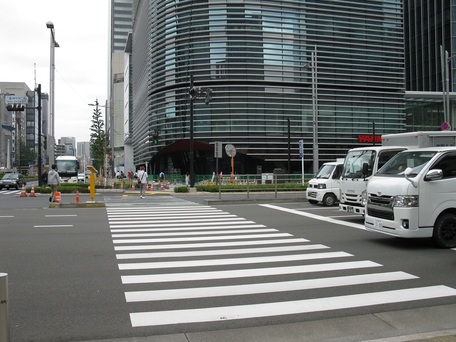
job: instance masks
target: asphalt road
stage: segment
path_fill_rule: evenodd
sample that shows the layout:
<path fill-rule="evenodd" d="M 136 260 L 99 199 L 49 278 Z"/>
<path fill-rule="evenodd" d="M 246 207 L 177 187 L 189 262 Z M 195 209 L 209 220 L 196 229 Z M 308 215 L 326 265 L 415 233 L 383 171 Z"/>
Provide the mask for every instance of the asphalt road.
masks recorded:
<path fill-rule="evenodd" d="M 135 194 L 96 196 L 106 202 L 106 208 L 49 208 L 47 197 L 39 195 L 35 198 L 20 198 L 18 193 L 1 191 L 0 196 L 0 272 L 8 273 L 11 341 L 82 341 L 166 335 L 163 342 L 183 333 L 191 341 L 203 332 L 212 332 L 210 340 L 231 340 L 227 334 L 217 336 L 216 332 L 250 330 L 249 340 L 254 340 L 254 336 L 265 340 L 264 332 L 274 336 L 272 327 L 333 321 L 333 328 L 311 330 L 316 334 L 304 340 L 340 340 L 353 341 L 385 337 L 395 334 L 390 328 L 407 312 L 411 320 L 414 313 L 434 307 L 446 312 L 456 307 L 455 251 L 436 249 L 430 240 L 401 240 L 363 231 L 362 218 L 339 212 L 336 207 L 328 208 L 310 205 L 306 201 L 258 203 L 205 204 L 208 198 L 216 200 L 217 196 L 183 195 L 151 195 L 142 200 Z M 352 317 L 351 326 L 355 331 L 373 317 L 377 318 L 367 334 L 343 334 L 351 329 L 342 325 L 340 320 Z M 454 316 L 438 322 L 429 321 L 441 330 L 453 329 Z M 62 202 L 73 202 L 72 195 L 62 195 Z M 419 332 L 410 324 L 408 332 Z M 397 313 L 386 318 L 385 313 Z M 84 194 L 80 201 L 89 200 Z"/>

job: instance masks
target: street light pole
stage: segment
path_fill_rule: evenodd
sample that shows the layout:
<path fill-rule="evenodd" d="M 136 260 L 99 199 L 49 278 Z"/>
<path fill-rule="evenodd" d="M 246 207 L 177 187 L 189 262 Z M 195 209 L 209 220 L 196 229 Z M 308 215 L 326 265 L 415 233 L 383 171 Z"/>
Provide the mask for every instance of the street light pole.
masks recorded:
<path fill-rule="evenodd" d="M 55 154 L 54 148 L 55 136 L 55 106 L 54 95 L 55 93 L 54 88 L 55 84 L 54 80 L 55 76 L 55 47 L 59 47 L 59 44 L 55 40 L 55 31 L 53 22 L 49 21 L 46 23 L 46 27 L 50 30 L 50 89 L 49 97 L 50 103 L 50 133 L 51 139 L 50 143 L 52 147 L 50 150 L 48 147 L 49 159 L 49 163 L 51 166 L 54 162 Z"/>
<path fill-rule="evenodd" d="M 208 105 L 212 98 L 212 89 L 208 88 L 204 90 L 198 87 L 194 87 L 193 82 L 193 75 L 190 75 L 189 93 L 190 107 L 190 151 L 189 156 L 190 160 L 189 164 L 190 170 L 190 187 L 194 187 L 195 182 L 194 163 L 194 107 L 194 99 L 202 95 L 205 95 L 205 104 Z"/>
<path fill-rule="evenodd" d="M 41 136 L 42 126 L 41 122 L 42 118 L 41 94 L 41 84 L 38 84 L 36 91 L 38 94 L 38 107 L 37 105 L 38 113 L 38 154 L 37 158 L 38 170 L 38 185 L 42 187 L 42 145 L 42 141 Z"/>
<path fill-rule="evenodd" d="M 318 171 L 319 165 L 319 160 L 318 135 L 318 86 L 317 81 L 318 83 L 317 56 L 317 48 L 316 44 L 313 52 L 312 50 L 311 57 L 312 83 L 312 105 L 313 137 L 313 172 L 315 175 Z"/>
<path fill-rule="evenodd" d="M 194 123 L 193 118 L 194 114 L 194 110 L 193 108 L 194 104 L 193 85 L 193 75 L 190 75 L 189 95 L 190 99 L 190 150 L 189 154 L 190 162 L 189 160 L 190 174 L 190 187 L 194 187 L 195 182 L 194 165 Z"/>

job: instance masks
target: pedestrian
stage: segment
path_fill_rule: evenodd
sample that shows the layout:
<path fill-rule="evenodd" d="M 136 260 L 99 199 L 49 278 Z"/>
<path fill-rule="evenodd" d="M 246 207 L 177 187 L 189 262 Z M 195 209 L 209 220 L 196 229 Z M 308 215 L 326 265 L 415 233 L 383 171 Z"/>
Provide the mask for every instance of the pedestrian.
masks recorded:
<path fill-rule="evenodd" d="M 215 171 L 213 171 L 212 175 L 211 182 L 214 182 L 215 176 Z"/>
<path fill-rule="evenodd" d="M 159 175 L 160 182 L 163 182 L 165 178 L 165 175 L 163 171 L 161 171 Z"/>
<path fill-rule="evenodd" d="M 188 173 L 187 173 L 185 177 L 185 183 L 188 188 L 190 181 L 190 177 Z"/>
<path fill-rule="evenodd" d="M 57 188 L 60 183 L 60 177 L 57 171 L 56 170 L 56 164 L 51 165 L 51 169 L 48 174 L 47 179 L 48 185 L 50 186 L 51 190 L 51 194 L 49 198 L 49 202 L 55 202 L 55 198 L 57 190 Z"/>
<path fill-rule="evenodd" d="M 46 169 L 45 168 L 41 176 L 41 185 L 47 185 L 48 181 L 48 173 Z"/>
<path fill-rule="evenodd" d="M 144 198 L 146 186 L 148 181 L 148 176 L 145 170 L 144 166 L 141 166 L 139 171 L 137 173 L 138 184 L 140 188 L 140 197 L 141 199 Z"/>

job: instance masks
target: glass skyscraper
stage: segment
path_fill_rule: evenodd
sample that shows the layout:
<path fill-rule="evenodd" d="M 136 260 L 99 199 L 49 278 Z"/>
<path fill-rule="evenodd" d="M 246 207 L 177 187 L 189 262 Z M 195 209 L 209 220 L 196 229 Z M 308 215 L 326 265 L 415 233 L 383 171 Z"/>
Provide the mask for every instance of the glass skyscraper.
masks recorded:
<path fill-rule="evenodd" d="M 188 171 L 190 124 L 189 92 L 190 76 L 203 95 L 209 87 L 212 91 L 212 100 L 206 105 L 204 96 L 195 98 L 193 112 L 196 174 L 211 173 L 215 165 L 212 143 L 234 144 L 236 150 L 236 173 L 270 172 L 276 168 L 286 169 L 291 158 L 291 172 L 300 172 L 299 139 L 304 141 L 305 170 L 313 169 L 314 129 L 318 134 L 319 163 L 345 156 L 348 149 L 365 144 L 371 136 L 405 131 L 403 6 L 401 0 L 367 0 L 236 1 L 135 0 L 133 6 L 132 85 L 133 91 L 132 136 L 135 164 L 148 164 L 153 171 L 177 169 L 184 173 Z M 221 170 L 230 162 L 225 153 Z"/>
<path fill-rule="evenodd" d="M 456 66 L 454 57 L 456 52 L 456 26 L 454 14 L 456 10 L 456 0 L 431 1 L 427 0 L 404 0 L 404 21 L 406 64 L 406 98 L 407 102 L 406 117 L 406 127 L 407 131 L 426 130 L 439 130 L 443 121 L 447 120 L 454 126 L 453 114 L 455 95 L 452 91 L 456 82 L 454 77 Z M 448 75 L 448 100 L 444 101 L 444 97 L 445 65 L 447 65 Z M 442 55 L 446 58 L 444 52 L 448 53 L 448 61 L 442 63 Z M 449 107 L 448 114 L 445 118 L 445 102 Z"/>

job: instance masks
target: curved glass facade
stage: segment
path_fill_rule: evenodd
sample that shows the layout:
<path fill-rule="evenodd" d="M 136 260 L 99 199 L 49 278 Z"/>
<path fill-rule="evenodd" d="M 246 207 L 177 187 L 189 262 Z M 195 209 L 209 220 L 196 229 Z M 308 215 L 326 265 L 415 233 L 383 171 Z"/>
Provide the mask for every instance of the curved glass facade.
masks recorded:
<path fill-rule="evenodd" d="M 304 156 L 307 170 L 312 164 L 314 116 L 317 112 L 319 163 L 345 156 L 348 149 L 358 146 L 358 135 L 373 134 L 373 122 L 376 134 L 403 132 L 404 128 L 404 63 L 403 10 L 401 0 L 365 1 L 358 0 L 246 1 L 205 1 L 152 0 L 136 2 L 134 6 L 133 58 L 133 140 L 135 163 L 147 163 L 164 147 L 180 140 L 189 138 L 189 88 L 190 74 L 194 79 L 194 85 L 203 89 L 212 88 L 212 100 L 206 105 L 204 95 L 194 100 L 194 140 L 210 143 L 220 141 L 224 144 L 233 144 L 239 153 L 254 159 L 268 172 L 277 167 L 286 168 L 288 157 L 288 119 L 290 123 L 291 171 L 300 171 L 299 140 L 304 139 Z M 186 167 L 166 156 L 161 162 L 160 168 Z M 256 165 L 248 163 L 237 168 L 239 173 L 255 172 Z M 312 89 L 317 100 L 316 113 L 312 105 Z M 158 132 L 158 145 L 153 142 L 153 132 Z M 311 53 L 316 50 L 315 64 L 311 64 Z"/>

